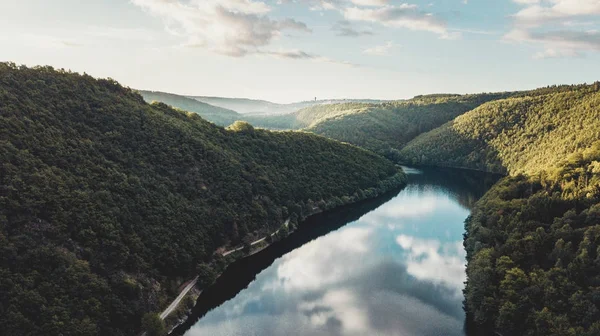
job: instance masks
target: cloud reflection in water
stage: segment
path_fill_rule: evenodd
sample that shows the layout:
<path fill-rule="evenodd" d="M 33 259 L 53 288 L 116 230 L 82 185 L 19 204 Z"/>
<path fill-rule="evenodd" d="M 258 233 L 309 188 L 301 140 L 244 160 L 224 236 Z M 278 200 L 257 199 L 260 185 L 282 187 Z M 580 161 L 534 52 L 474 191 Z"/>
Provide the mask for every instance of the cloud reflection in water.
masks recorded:
<path fill-rule="evenodd" d="M 272 265 L 257 276 L 255 281 L 233 299 L 210 312 L 188 331 L 187 335 L 394 335 L 412 336 L 464 335 L 462 330 L 464 318 L 461 292 L 465 278 L 464 253 L 462 242 L 463 222 L 469 212 L 456 201 L 456 194 L 438 186 L 416 185 L 412 184 L 392 200 L 355 222 L 304 245 L 276 260 Z"/>

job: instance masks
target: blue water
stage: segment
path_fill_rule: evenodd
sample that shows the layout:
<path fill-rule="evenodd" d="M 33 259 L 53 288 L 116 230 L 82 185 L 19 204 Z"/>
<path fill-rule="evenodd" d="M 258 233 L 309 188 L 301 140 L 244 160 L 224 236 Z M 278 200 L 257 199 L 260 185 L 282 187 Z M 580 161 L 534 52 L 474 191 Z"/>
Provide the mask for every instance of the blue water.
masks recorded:
<path fill-rule="evenodd" d="M 470 214 L 469 206 L 485 191 L 484 175 L 465 172 L 447 175 L 435 170 L 406 169 L 409 174 L 409 185 L 395 197 L 357 220 L 307 243 L 277 259 L 231 300 L 223 303 L 200 319 L 186 334 L 190 336 L 203 335 L 401 335 L 443 336 L 463 335 L 464 315 L 462 305 L 465 276 L 465 254 L 462 244 L 465 218 Z"/>

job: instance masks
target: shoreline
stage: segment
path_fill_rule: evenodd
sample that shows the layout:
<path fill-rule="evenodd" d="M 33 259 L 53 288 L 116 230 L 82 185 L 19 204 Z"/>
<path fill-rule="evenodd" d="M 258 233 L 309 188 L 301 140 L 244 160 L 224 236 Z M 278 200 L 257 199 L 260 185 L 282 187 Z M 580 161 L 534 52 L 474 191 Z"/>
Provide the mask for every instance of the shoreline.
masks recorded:
<path fill-rule="evenodd" d="M 229 266 L 237 261 L 247 258 L 266 249 L 282 239 L 294 233 L 301 225 L 314 216 L 337 210 L 363 202 L 375 199 L 395 191 L 399 191 L 406 187 L 407 183 L 407 175 L 401 168 L 397 173 L 379 182 L 377 186 L 364 190 L 357 191 L 354 195 L 338 197 L 343 202 L 332 207 L 320 208 L 316 207 L 311 212 L 301 217 L 299 215 L 296 226 L 288 225 L 292 222 L 290 217 L 274 232 L 252 242 L 250 247 L 259 245 L 266 241 L 266 245 L 250 251 L 241 256 L 235 257 L 236 252 L 240 252 L 245 250 L 248 246 L 237 247 L 222 253 L 215 252 L 219 258 L 228 258 L 234 260 L 226 261 L 225 267 L 219 272 L 215 276 L 213 283 L 226 271 Z M 165 309 L 159 313 L 160 319 L 166 322 L 167 318 L 181 307 L 181 302 L 195 289 L 201 293 L 203 289 L 197 287 L 200 276 L 196 275 L 195 277 L 184 282 L 182 284 L 194 282 L 193 286 L 186 286 Z M 186 321 L 189 317 L 192 307 L 184 312 L 186 317 L 173 324 L 166 324 L 167 335 L 171 335 L 173 331 Z M 289 230 L 285 237 L 278 237 L 281 230 L 285 226 Z M 212 263 L 216 262 L 217 258 L 213 258 Z M 268 237 L 271 237 L 271 241 L 267 242 Z M 360 191 L 363 197 L 358 196 Z M 344 202 L 345 197 L 348 201 Z M 194 306 L 198 303 L 195 301 Z M 145 333 L 144 329 L 141 333 Z"/>
<path fill-rule="evenodd" d="M 254 280 L 254 276 L 271 265 L 274 260 L 314 239 L 336 230 L 350 222 L 354 221 L 398 195 L 406 186 L 402 185 L 377 197 L 366 199 L 316 213 L 303 220 L 293 234 L 279 240 L 232 261 L 223 271 L 215 282 L 203 290 L 202 295 L 196 302 L 195 306 L 187 311 L 185 318 L 180 319 L 176 326 L 170 326 L 168 335 L 182 335 L 202 317 L 209 311 L 226 301 L 234 297 L 242 287 L 231 287 L 231 279 L 240 277 L 240 271 L 245 272 L 252 268 L 252 273 L 242 273 L 241 277 L 246 279 L 243 287 Z"/>
<path fill-rule="evenodd" d="M 500 176 L 504 177 L 511 176 L 508 172 L 502 173 L 496 171 L 492 171 L 475 168 L 469 167 L 453 166 L 449 165 L 437 164 L 438 165 L 432 164 L 412 164 L 400 162 L 396 162 L 396 164 L 412 168 L 444 168 L 462 170 L 471 171 L 480 173 L 491 174 Z"/>

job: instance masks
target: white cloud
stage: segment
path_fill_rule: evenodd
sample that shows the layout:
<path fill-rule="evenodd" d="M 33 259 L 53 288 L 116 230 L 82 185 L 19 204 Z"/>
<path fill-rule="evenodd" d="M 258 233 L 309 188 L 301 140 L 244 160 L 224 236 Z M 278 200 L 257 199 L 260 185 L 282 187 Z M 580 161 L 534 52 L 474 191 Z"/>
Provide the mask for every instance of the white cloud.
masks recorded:
<path fill-rule="evenodd" d="M 182 39 L 181 45 L 185 47 L 200 48 L 229 56 L 240 57 L 252 54 L 259 54 L 282 58 L 308 60 L 354 66 L 355 64 L 337 61 L 302 50 L 272 50 L 271 46 L 288 31 L 312 32 L 307 25 L 292 18 L 282 19 L 272 19 L 273 6 L 289 3 L 303 3 L 311 10 L 320 11 L 337 11 L 344 19 L 332 27 L 338 36 L 356 37 L 374 34 L 371 29 L 355 28 L 353 24 L 360 23 L 388 27 L 430 32 L 444 39 L 453 39 L 459 37 L 462 33 L 447 29 L 446 22 L 433 14 L 421 11 L 417 5 L 405 3 L 392 5 L 390 0 L 277 0 L 274 4 L 265 0 L 129 0 L 135 5 L 143 9 L 150 14 L 163 20 L 167 32 Z M 390 51 L 391 44 L 362 50 L 366 54 L 383 55 Z"/>
<path fill-rule="evenodd" d="M 370 226 L 378 226 L 383 223 L 391 229 L 403 227 L 407 220 L 418 218 L 423 218 L 432 214 L 437 210 L 443 209 L 448 210 L 452 209 L 453 205 L 452 201 L 446 198 L 440 198 L 433 195 L 421 195 L 418 200 L 409 197 L 405 197 L 401 194 L 395 201 L 384 204 L 376 211 L 367 214 L 360 218 L 360 222 Z"/>
<path fill-rule="evenodd" d="M 300 2 L 308 4 L 310 9 L 315 11 L 332 10 L 340 10 L 345 7 L 349 5 L 364 6 L 369 7 L 375 7 L 384 6 L 390 3 L 390 0 L 278 0 L 278 4 L 293 2 Z"/>
<path fill-rule="evenodd" d="M 538 59 L 564 57 L 571 57 L 580 56 L 583 51 L 600 51 L 600 33 L 593 31 L 571 31 L 565 30 L 561 31 L 533 32 L 523 29 L 514 29 L 504 36 L 505 40 L 510 42 L 527 43 L 540 45 L 545 49 L 537 53 L 532 57 Z"/>
<path fill-rule="evenodd" d="M 298 0 L 298 2 L 303 2 L 308 4 L 311 10 L 334 10 L 340 12 L 347 21 L 366 22 L 383 25 L 387 27 L 402 28 L 418 31 L 426 31 L 435 33 L 446 39 L 452 39 L 461 35 L 455 32 L 449 32 L 444 21 L 438 18 L 434 14 L 420 11 L 418 5 L 405 3 L 394 5 L 388 0 Z M 296 1 L 292 0 L 280 0 L 281 3 Z"/>
<path fill-rule="evenodd" d="M 351 0 L 352 3 L 356 5 L 363 6 L 383 6 L 389 3 L 389 0 Z"/>
<path fill-rule="evenodd" d="M 515 14 L 514 17 L 519 23 L 525 24 L 538 25 L 548 21 L 581 16 L 600 15 L 600 1 L 596 0 L 515 0 L 515 2 L 527 6 Z"/>
<path fill-rule="evenodd" d="M 587 20 L 592 17 L 600 16 L 600 1 L 596 0 L 514 0 L 512 1 L 525 7 L 513 15 L 515 27 L 503 37 L 505 41 L 531 44 L 543 47 L 542 51 L 536 53 L 533 58 L 538 59 L 562 57 L 572 57 L 581 56 L 584 52 L 595 51 L 600 51 L 600 36 L 596 31 L 588 30 L 574 30 L 578 27 L 587 27 L 595 24 Z M 563 30 L 566 26 L 569 30 Z"/>
<path fill-rule="evenodd" d="M 407 272 L 411 275 L 418 279 L 446 285 L 455 290 L 456 295 L 461 295 L 462 290 L 466 279 L 465 267 L 465 252 L 460 241 L 452 243 L 441 243 L 436 240 L 429 240 L 416 238 L 405 235 L 399 235 L 396 240 L 399 246 L 409 252 L 407 264 Z"/>
<path fill-rule="evenodd" d="M 560 50 L 549 48 L 539 52 L 533 55 L 533 58 L 536 59 L 559 58 L 568 57 L 576 57 L 582 55 L 576 51 L 572 50 Z"/>
<path fill-rule="evenodd" d="M 328 307 L 331 309 L 317 314 L 311 314 L 310 319 L 312 324 L 317 327 L 324 327 L 331 318 L 335 318 L 340 321 L 345 333 L 349 333 L 359 335 L 363 335 L 367 333 L 369 329 L 369 320 L 366 312 L 362 308 L 361 299 L 352 291 L 348 289 L 335 289 L 325 293 L 322 299 L 310 302 L 304 302 L 300 304 L 300 310 L 309 311 L 319 307 Z"/>
<path fill-rule="evenodd" d="M 351 263 L 339 263 L 339 256 L 343 255 L 348 260 L 359 260 L 369 253 L 368 240 L 373 231 L 365 228 L 346 228 L 345 230 L 328 235 L 307 244 L 300 249 L 285 255 L 277 268 L 277 284 L 281 284 L 286 291 L 307 290 L 315 290 L 339 281 L 356 272 L 356 266 Z M 267 288 L 275 285 L 270 283 Z"/>
<path fill-rule="evenodd" d="M 314 54 L 309 53 L 304 51 L 295 49 L 291 50 L 260 50 L 256 52 L 257 54 L 264 55 L 272 56 L 278 58 L 285 59 L 308 60 L 315 62 L 324 63 L 328 63 L 346 66 L 355 67 L 359 67 L 360 65 L 345 61 L 340 61 L 336 60 L 326 57 Z"/>
<path fill-rule="evenodd" d="M 134 4 L 154 15 L 163 19 L 169 32 L 187 38 L 185 46 L 206 48 L 215 52 L 231 56 L 242 56 L 257 52 L 263 47 L 270 45 L 272 41 L 280 36 L 284 30 L 292 30 L 310 32 L 309 28 L 303 23 L 292 19 L 274 20 L 265 15 L 272 9 L 263 1 L 240 0 L 197 0 L 185 3 L 178 0 L 131 0 Z"/>
<path fill-rule="evenodd" d="M 331 29 L 336 32 L 338 36 L 349 37 L 358 37 L 362 36 L 375 35 L 371 30 L 364 30 L 358 29 L 352 26 L 350 22 L 346 20 L 341 20 L 336 23 Z"/>
<path fill-rule="evenodd" d="M 390 50 L 394 47 L 394 46 L 393 42 L 389 41 L 386 44 L 373 47 L 365 49 L 362 53 L 370 55 L 381 56 L 388 55 Z"/>
<path fill-rule="evenodd" d="M 392 5 L 375 8 L 347 7 L 343 10 L 343 14 L 346 20 L 353 21 L 360 21 L 380 24 L 389 27 L 404 28 L 417 31 L 426 31 L 438 34 L 443 38 L 449 38 L 456 37 L 456 34 L 449 33 L 445 22 L 428 13 L 420 12 L 417 5 L 407 4 Z"/>

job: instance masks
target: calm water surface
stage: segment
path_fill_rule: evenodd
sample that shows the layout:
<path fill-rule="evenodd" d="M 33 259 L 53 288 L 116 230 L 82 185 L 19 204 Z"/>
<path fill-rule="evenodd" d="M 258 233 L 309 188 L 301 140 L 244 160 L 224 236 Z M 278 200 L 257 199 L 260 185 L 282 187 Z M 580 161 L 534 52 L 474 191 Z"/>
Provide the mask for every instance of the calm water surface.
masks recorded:
<path fill-rule="evenodd" d="M 462 305 L 465 276 L 465 254 L 462 244 L 465 218 L 469 215 L 469 208 L 495 181 L 494 177 L 474 172 L 433 169 L 422 170 L 406 169 L 409 174 L 409 185 L 398 194 L 314 218 L 306 227 L 282 242 L 258 254 L 233 265 L 214 286 L 203 293 L 190 321 L 175 332 L 189 336 L 204 335 L 401 335 L 443 336 L 463 335 L 464 317 Z"/>

